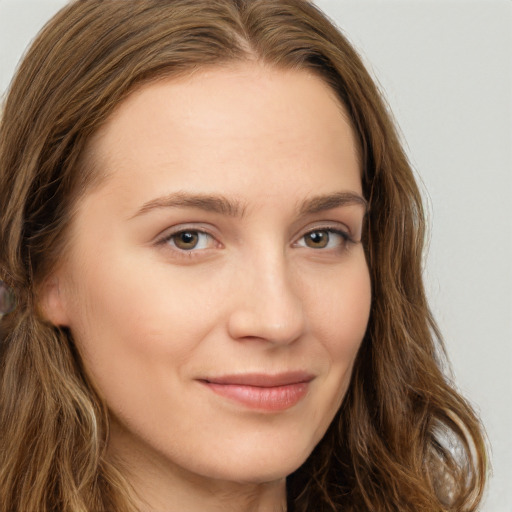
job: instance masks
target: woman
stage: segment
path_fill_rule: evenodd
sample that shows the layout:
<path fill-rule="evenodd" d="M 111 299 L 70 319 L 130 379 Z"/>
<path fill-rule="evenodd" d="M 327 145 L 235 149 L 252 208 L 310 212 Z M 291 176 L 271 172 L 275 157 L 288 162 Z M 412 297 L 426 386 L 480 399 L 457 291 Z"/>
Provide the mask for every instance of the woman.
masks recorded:
<path fill-rule="evenodd" d="M 440 368 L 442 345 L 425 299 L 420 272 L 424 224 L 420 197 L 406 158 L 376 88 L 351 46 L 314 6 L 305 1 L 87 0 L 70 4 L 46 26 L 23 61 L 7 98 L 0 131 L 1 278 L 16 295 L 17 308 L 2 319 L 1 440 L 0 489 L 3 511 L 179 510 L 414 511 L 477 510 L 485 480 L 486 458 L 480 425 L 468 405 L 448 384 Z"/>

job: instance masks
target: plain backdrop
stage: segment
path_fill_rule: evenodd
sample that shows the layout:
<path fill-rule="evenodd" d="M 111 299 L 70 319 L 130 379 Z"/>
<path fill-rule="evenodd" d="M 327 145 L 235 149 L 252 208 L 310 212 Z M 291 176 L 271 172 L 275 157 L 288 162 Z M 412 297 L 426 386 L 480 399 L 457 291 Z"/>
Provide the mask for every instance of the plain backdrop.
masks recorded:
<path fill-rule="evenodd" d="M 445 338 L 457 385 L 479 412 L 486 426 L 492 450 L 493 475 L 482 512 L 512 512 L 512 243 L 512 1 L 505 0 L 317 0 L 317 4 L 331 17 L 357 48 L 380 86 L 396 119 L 413 166 L 417 173 L 430 214 L 430 248 L 426 256 L 425 274 L 431 305 Z M 17 63 L 27 45 L 48 18 L 66 2 L 59 0 L 0 0 L 0 95 L 6 90 Z"/>

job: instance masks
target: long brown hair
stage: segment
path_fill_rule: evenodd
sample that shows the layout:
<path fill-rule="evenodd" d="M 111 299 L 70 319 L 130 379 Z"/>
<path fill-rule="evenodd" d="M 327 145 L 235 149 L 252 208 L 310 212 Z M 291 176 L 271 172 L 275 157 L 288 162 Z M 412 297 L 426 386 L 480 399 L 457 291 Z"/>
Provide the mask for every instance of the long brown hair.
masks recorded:
<path fill-rule="evenodd" d="M 422 281 L 422 255 L 425 230 L 422 203 L 411 169 L 379 92 L 351 45 L 314 5 L 304 0 L 77 0 L 58 13 L 40 33 L 18 69 L 5 104 L 0 127 L 0 277 L 18 292 L 18 309 L 0 321 L 0 512 L 98 511 L 135 510 L 121 471 L 105 457 L 108 438 L 108 410 L 86 379 L 70 333 L 46 323 L 38 311 L 37 292 L 65 251 L 66 235 L 77 199 L 98 182 L 99 174 L 87 161 L 87 142 L 132 89 L 163 76 L 175 76 L 202 67 L 255 58 L 275 67 L 313 70 L 334 89 L 350 117 L 360 145 L 364 193 L 370 204 L 364 242 L 372 280 L 373 303 L 368 328 L 356 361 L 349 390 L 329 430 L 302 467 L 287 479 L 288 507 L 289 511 L 476 511 L 484 487 L 487 461 L 481 426 L 467 402 L 456 393 L 442 370 L 444 349 L 427 304 Z"/>

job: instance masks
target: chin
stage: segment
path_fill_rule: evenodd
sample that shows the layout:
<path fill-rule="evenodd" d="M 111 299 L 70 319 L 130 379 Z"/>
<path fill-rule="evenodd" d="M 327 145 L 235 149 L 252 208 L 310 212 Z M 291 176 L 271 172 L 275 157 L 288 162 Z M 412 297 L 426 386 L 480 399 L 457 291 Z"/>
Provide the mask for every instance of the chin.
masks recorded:
<path fill-rule="evenodd" d="M 297 470 L 305 461 L 312 451 L 313 447 L 295 446 L 284 447 L 269 440 L 270 445 L 266 449 L 260 446 L 253 446 L 248 449 L 233 448 L 230 457 L 224 457 L 222 466 L 206 469 L 207 473 L 217 479 L 245 483 L 261 484 L 284 479 Z"/>

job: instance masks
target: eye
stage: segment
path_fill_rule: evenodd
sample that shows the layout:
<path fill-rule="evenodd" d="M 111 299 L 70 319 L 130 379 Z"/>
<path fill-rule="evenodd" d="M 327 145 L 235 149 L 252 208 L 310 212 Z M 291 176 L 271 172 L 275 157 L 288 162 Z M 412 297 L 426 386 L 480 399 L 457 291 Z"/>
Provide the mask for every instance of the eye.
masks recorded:
<path fill-rule="evenodd" d="M 170 235 L 163 241 L 182 251 L 188 251 L 206 249 L 212 245 L 213 241 L 213 237 L 205 232 L 194 230 L 183 230 Z"/>
<path fill-rule="evenodd" d="M 348 234 L 338 230 L 330 229 L 316 229 L 305 234 L 299 241 L 297 245 L 314 249 L 327 249 L 342 248 L 350 239 Z"/>

